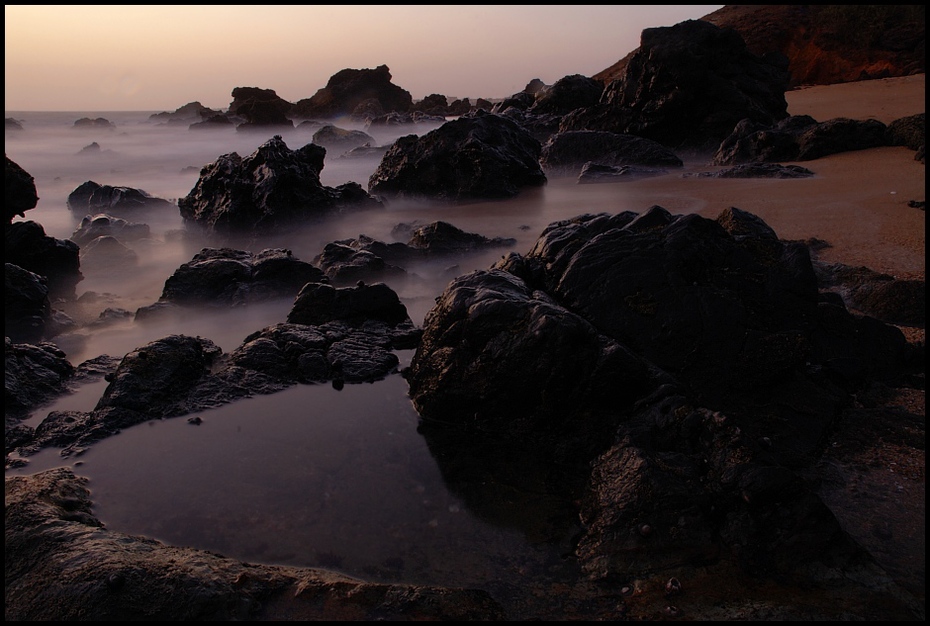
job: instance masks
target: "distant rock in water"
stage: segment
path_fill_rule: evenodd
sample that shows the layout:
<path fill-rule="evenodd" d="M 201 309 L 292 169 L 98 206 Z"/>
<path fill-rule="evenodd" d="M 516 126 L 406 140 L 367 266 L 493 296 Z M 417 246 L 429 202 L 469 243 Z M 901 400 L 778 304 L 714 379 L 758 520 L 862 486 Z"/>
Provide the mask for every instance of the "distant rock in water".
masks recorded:
<path fill-rule="evenodd" d="M 319 118 L 331 119 L 352 114 L 363 102 L 374 99 L 383 112 L 408 112 L 412 104 L 412 97 L 410 93 L 391 82 L 391 76 L 388 66 L 381 65 L 373 69 L 343 69 L 332 76 L 325 87 L 319 90 L 311 98 L 298 101 L 289 114 L 294 118 L 307 119 Z"/>
<path fill-rule="evenodd" d="M 67 205 L 72 211 L 84 214 L 106 213 L 116 211 L 151 209 L 160 209 L 174 206 L 169 201 L 161 198 L 154 197 L 142 190 L 128 187 L 118 186 L 101 185 L 93 181 L 87 181 L 79 186 L 68 195 Z"/>
<path fill-rule="evenodd" d="M 340 128 L 330 124 L 326 124 L 314 133 L 312 139 L 313 143 L 320 145 L 330 150 L 335 150 L 346 151 L 366 145 L 371 146 L 377 145 L 377 141 L 369 134 L 359 130 L 349 130 Z"/>
<path fill-rule="evenodd" d="M 242 117 L 245 121 L 237 126 L 237 130 L 245 130 L 274 126 L 293 128 L 293 123 L 287 116 L 293 104 L 279 97 L 274 90 L 251 87 L 235 87 L 232 92 L 233 100 L 228 109 L 228 115 Z"/>
<path fill-rule="evenodd" d="M 79 227 L 71 234 L 70 239 L 81 247 L 96 238 L 102 236 L 112 236 L 124 241 L 133 241 L 150 237 L 150 227 L 143 223 L 132 223 L 118 217 L 101 213 L 93 215 L 88 215 L 83 218 Z"/>
<path fill-rule="evenodd" d="M 7 223 L 11 222 L 15 216 L 25 217 L 25 211 L 33 209 L 38 202 L 38 198 L 34 178 L 20 166 L 5 155 L 5 216 Z"/>
<path fill-rule="evenodd" d="M 16 130 L 23 130 L 22 124 L 17 120 L 13 118 L 5 118 L 5 131 Z"/>
<path fill-rule="evenodd" d="M 100 129 L 113 130 L 117 127 L 111 122 L 103 117 L 93 119 L 84 117 L 79 119 L 74 122 L 73 128 L 95 130 Z"/>
<path fill-rule="evenodd" d="M 224 114 L 217 114 L 202 121 L 193 123 L 189 125 L 189 130 L 201 130 L 205 129 L 209 130 L 216 129 L 222 129 L 231 127 L 234 123 Z"/>
<path fill-rule="evenodd" d="M 759 124 L 771 125 L 788 116 L 785 95 L 789 77 L 785 57 L 759 57 L 748 51 L 744 42 L 736 31 L 720 28 L 701 20 L 689 20 L 670 27 L 645 29 L 642 33 L 640 48 L 632 54 L 621 77 L 607 86 L 598 104 L 571 112 L 563 118 L 560 130 L 599 130 L 636 135 L 650 139 L 675 150 L 686 149 L 712 153 L 740 120 L 748 118 Z"/>
<path fill-rule="evenodd" d="M 198 100 L 184 105 L 172 112 L 162 112 L 150 115 L 149 120 L 155 122 L 161 122 L 166 123 L 179 121 L 193 123 L 204 121 L 214 116 L 222 114 L 221 111 L 211 109 L 203 105 Z"/>
<path fill-rule="evenodd" d="M 523 187 L 543 186 L 547 180 L 539 164 L 541 147 L 538 141 L 523 128 L 507 118 L 479 111 L 472 116 L 466 116 L 450 121 L 421 137 L 410 135 L 399 138 L 384 156 L 378 168 L 369 179 L 369 192 L 388 197 L 428 198 L 446 200 L 502 199 L 516 196 Z"/>
<path fill-rule="evenodd" d="M 323 186 L 320 180 L 326 150 L 321 146 L 311 143 L 292 151 L 280 136 L 274 136 L 245 159 L 234 152 L 220 156 L 215 162 L 204 167 L 196 184 L 189 194 L 178 201 L 181 217 L 215 233 L 248 233 L 272 230 L 283 225 L 302 222 L 341 210 L 382 207 L 381 203 L 369 195 L 358 183 L 350 182 L 334 188 Z"/>

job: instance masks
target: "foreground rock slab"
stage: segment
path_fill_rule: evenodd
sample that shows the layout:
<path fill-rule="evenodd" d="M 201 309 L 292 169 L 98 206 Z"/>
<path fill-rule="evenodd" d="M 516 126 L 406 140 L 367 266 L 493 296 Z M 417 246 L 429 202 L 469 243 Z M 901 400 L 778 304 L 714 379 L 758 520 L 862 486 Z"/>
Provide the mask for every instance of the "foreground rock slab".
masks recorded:
<path fill-rule="evenodd" d="M 5 485 L 5 620 L 341 620 L 496 620 L 502 617 L 501 609 L 484 591 L 367 583 L 323 570 L 247 564 L 207 551 L 168 546 L 150 539 L 108 531 L 93 514 L 85 479 L 75 476 L 71 470 L 62 468 L 30 476 L 7 478 Z"/>

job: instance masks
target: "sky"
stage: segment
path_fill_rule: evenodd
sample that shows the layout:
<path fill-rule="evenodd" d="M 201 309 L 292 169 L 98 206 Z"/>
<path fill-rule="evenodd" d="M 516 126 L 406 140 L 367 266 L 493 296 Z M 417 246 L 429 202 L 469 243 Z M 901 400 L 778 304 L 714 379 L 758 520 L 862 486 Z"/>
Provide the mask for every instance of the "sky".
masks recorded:
<path fill-rule="evenodd" d="M 637 48 L 642 30 L 706 16 L 724 5 L 319 5 L 105 6 L 5 5 L 5 111 L 172 111 L 194 100 L 215 110 L 229 107 L 233 87 L 270 88 L 290 103 L 313 96 L 338 70 L 389 66 L 393 83 L 409 91 L 415 100 L 436 93 L 452 98 L 503 98 L 520 91 L 535 77 L 548 84 L 573 73 L 592 77 Z"/>

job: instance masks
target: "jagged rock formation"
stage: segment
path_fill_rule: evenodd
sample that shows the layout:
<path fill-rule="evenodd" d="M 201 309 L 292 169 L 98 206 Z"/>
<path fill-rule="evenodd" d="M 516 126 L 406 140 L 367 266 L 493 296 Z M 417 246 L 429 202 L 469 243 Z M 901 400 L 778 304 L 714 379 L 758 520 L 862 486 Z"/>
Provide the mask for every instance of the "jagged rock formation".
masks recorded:
<path fill-rule="evenodd" d="M 675 150 L 713 151 L 741 119 L 750 119 L 757 123 L 771 125 L 787 116 L 787 103 L 784 96 L 788 81 L 787 62 L 783 57 L 760 57 L 751 53 L 737 33 L 699 20 L 689 20 L 670 27 L 645 29 L 642 34 L 640 48 L 632 54 L 621 77 L 606 87 L 598 105 L 571 112 L 562 119 L 560 130 L 602 130 L 645 137 Z"/>
<path fill-rule="evenodd" d="M 235 233 L 267 231 L 288 224 L 304 221 L 343 209 L 381 207 L 380 203 L 365 192 L 358 183 L 350 182 L 334 188 L 322 185 L 319 175 L 324 166 L 325 148 L 311 143 L 292 151 L 280 136 L 274 136 L 245 159 L 234 152 L 221 156 L 214 162 L 204 167 L 195 186 L 188 195 L 178 200 L 181 216 L 186 220 L 215 233 Z"/>

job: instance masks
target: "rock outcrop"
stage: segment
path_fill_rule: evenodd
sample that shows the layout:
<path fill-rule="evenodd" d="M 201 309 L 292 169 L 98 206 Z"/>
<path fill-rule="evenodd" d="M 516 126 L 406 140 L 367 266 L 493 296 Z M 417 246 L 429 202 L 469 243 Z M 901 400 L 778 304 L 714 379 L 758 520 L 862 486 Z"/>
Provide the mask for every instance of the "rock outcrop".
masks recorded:
<path fill-rule="evenodd" d="M 843 305 L 822 297 L 806 246 L 782 241 L 760 218 L 731 207 L 714 220 L 652 208 L 642 214 L 586 215 L 549 225 L 527 255 L 511 254 L 488 270 L 464 275 L 452 281 L 424 321 L 423 338 L 405 375 L 427 439 L 445 441 L 439 462 L 456 465 L 457 450 L 483 444 L 516 456 L 528 450 L 586 478 L 580 513 L 584 529 L 574 550 L 584 571 L 593 579 L 628 583 L 633 594 L 638 579 L 700 572 L 724 580 L 747 576 L 821 588 L 820 610 L 831 610 L 829 597 L 846 596 L 852 584 L 862 596 L 884 596 L 904 614 L 911 610 L 886 584 L 888 579 L 846 533 L 807 480 L 851 394 L 866 381 L 898 376 L 914 365 L 915 350 L 896 327 L 850 313 Z M 861 584 L 857 571 L 873 582 Z"/>
<path fill-rule="evenodd" d="M 7 223 L 11 223 L 14 217 L 25 217 L 25 211 L 35 208 L 38 199 L 34 178 L 21 167 L 5 155 L 5 215 Z"/>
<path fill-rule="evenodd" d="M 93 181 L 86 181 L 73 190 L 68 196 L 67 203 L 69 209 L 82 215 L 90 214 L 120 212 L 137 212 L 143 210 L 162 210 L 175 206 L 167 200 L 152 196 L 143 190 L 124 186 L 101 185 Z"/>
<path fill-rule="evenodd" d="M 371 194 L 388 197 L 426 198 L 450 201 L 509 198 L 517 195 L 522 188 L 545 185 L 546 177 L 539 165 L 541 146 L 525 129 L 504 117 L 479 111 L 473 116 L 465 116 L 449 122 L 421 137 L 410 135 L 399 138 L 385 154 L 378 168 L 369 179 L 368 188 Z"/>
<path fill-rule="evenodd" d="M 361 103 L 370 100 L 375 100 L 383 113 L 409 111 L 412 104 L 412 97 L 409 92 L 391 82 L 392 77 L 387 65 L 381 65 L 373 69 L 344 69 L 331 76 L 325 87 L 319 90 L 310 98 L 301 100 L 294 104 L 290 112 L 291 117 L 297 119 L 332 119 L 352 114 Z"/>
<path fill-rule="evenodd" d="M 292 151 L 280 136 L 275 136 L 263 144 L 245 159 L 234 152 L 222 156 L 202 169 L 198 181 L 188 195 L 177 200 L 182 218 L 211 232 L 220 233 L 250 233 L 267 232 L 287 224 L 303 222 L 342 210 L 381 207 L 380 203 L 365 192 L 358 183 L 350 182 L 334 188 L 321 185 L 320 176 L 324 164 L 325 148 L 311 143 Z"/>
<path fill-rule="evenodd" d="M 728 5 L 701 18 L 722 28 L 732 28 L 738 32 L 751 52 L 759 56 L 778 54 L 787 58 L 790 75 L 788 87 L 831 84 L 863 80 L 904 76 L 925 71 L 925 8 L 921 5 Z M 621 60 L 592 77 L 606 84 L 621 77 L 635 50 Z"/>
<path fill-rule="evenodd" d="M 80 248 L 74 241 L 58 239 L 47 235 L 42 225 L 36 222 L 29 220 L 7 224 L 5 231 L 4 259 L 6 263 L 12 263 L 22 268 L 45 277 L 50 298 L 73 300 L 76 296 L 76 285 L 84 279 L 81 271 Z"/>
<path fill-rule="evenodd" d="M 759 57 L 750 52 L 736 31 L 719 28 L 705 21 L 689 20 L 670 27 L 644 29 L 640 47 L 632 55 L 621 76 L 606 87 L 599 104 L 570 113 L 563 118 L 560 130 L 602 130 L 645 137 L 673 149 L 712 153 L 740 120 L 747 119 L 770 126 L 787 116 L 787 103 L 784 96 L 788 82 L 787 60 L 783 57 Z"/>

